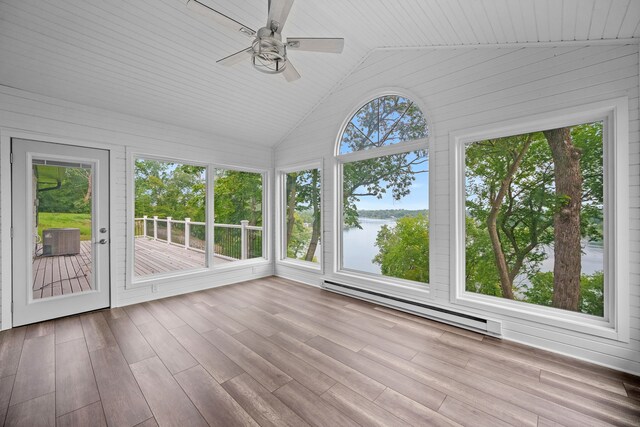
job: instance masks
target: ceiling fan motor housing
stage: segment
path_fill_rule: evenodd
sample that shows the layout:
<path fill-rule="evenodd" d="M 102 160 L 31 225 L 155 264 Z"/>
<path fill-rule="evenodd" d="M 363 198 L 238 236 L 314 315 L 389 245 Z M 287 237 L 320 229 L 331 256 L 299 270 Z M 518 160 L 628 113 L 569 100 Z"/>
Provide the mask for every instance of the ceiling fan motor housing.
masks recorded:
<path fill-rule="evenodd" d="M 253 52 L 252 55 L 252 64 L 259 71 L 270 74 L 275 74 L 283 72 L 286 67 L 287 62 L 286 55 L 286 46 L 282 41 L 281 35 L 266 27 L 264 27 L 258 30 L 257 36 L 252 45 Z"/>

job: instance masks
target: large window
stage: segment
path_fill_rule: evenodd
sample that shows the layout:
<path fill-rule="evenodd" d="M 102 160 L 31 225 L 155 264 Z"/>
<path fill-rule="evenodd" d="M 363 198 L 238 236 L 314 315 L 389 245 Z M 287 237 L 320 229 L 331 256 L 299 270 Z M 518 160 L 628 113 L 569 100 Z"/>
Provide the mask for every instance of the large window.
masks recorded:
<path fill-rule="evenodd" d="M 282 172 L 282 197 L 283 207 L 282 212 L 283 248 L 281 257 L 285 259 L 308 263 L 316 266 L 320 265 L 322 252 L 321 171 L 317 166 L 308 168 Z"/>
<path fill-rule="evenodd" d="M 207 267 L 205 251 L 206 245 L 206 167 L 153 159 L 136 158 L 134 169 L 134 185 L 135 189 L 134 208 L 135 212 L 134 241 L 134 277 L 142 277 Z"/>
<path fill-rule="evenodd" d="M 603 122 L 597 121 L 535 132 L 484 140 L 467 144 L 465 152 L 466 184 L 466 291 L 604 317 L 605 304 L 604 279 L 606 236 L 603 231 L 604 220 Z"/>
<path fill-rule="evenodd" d="M 499 125 L 490 125 L 452 134 L 453 163 L 451 167 L 454 193 L 451 208 L 455 216 L 452 228 L 454 246 L 451 301 L 469 307 L 603 337 L 625 341 L 629 339 L 628 306 L 629 247 L 626 232 L 628 225 L 628 115 L 626 98 L 529 117 Z"/>
<path fill-rule="evenodd" d="M 341 193 L 340 268 L 345 271 L 376 275 L 425 283 L 429 282 L 429 162 L 426 140 L 428 131 L 425 119 L 418 107 L 410 100 L 402 96 L 390 95 L 375 99 L 359 109 L 346 126 L 340 140 L 338 160 L 341 165 Z"/>
<path fill-rule="evenodd" d="M 214 228 L 214 264 L 219 266 L 238 261 L 265 257 L 264 250 L 265 243 L 263 225 L 263 199 L 264 195 L 263 174 L 259 173 L 226 169 L 215 169 L 214 182 L 214 215 L 215 219 Z"/>

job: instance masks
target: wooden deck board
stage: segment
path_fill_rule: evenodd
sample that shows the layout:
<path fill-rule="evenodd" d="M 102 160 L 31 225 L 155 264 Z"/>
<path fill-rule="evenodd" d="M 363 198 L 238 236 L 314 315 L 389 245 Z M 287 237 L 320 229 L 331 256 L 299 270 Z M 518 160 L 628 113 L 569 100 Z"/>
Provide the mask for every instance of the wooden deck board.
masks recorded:
<path fill-rule="evenodd" d="M 80 247 L 80 253 L 76 255 L 58 256 L 40 256 L 35 258 L 33 262 L 33 298 L 36 299 L 81 292 L 92 289 L 92 247 L 90 241 L 82 241 Z M 144 276 L 201 268 L 205 267 L 205 254 L 197 251 L 191 250 L 175 245 L 170 245 L 165 242 L 138 237 L 135 241 L 135 276 Z M 216 256 L 215 262 L 219 264 L 231 262 Z"/>
<path fill-rule="evenodd" d="M 640 401 L 635 400 L 640 384 L 638 377 L 515 344 L 463 331 L 385 309 L 380 322 L 369 323 L 379 307 L 278 278 L 265 278 L 158 301 L 58 320 L 53 329 L 49 323 L 0 332 L 0 423 L 15 424 L 47 420 L 81 419 L 85 406 L 110 424 L 132 426 L 144 421 L 203 423 L 195 408 L 213 425 L 276 425 L 403 425 L 534 425 L 640 425 Z M 398 331 L 405 347 L 420 351 L 390 351 L 398 342 L 389 332 Z M 364 348 L 349 346 L 348 342 L 367 344 Z M 271 319 L 266 329 L 258 319 Z M 38 260 L 38 268 L 45 267 L 48 260 Z M 229 328 L 227 322 L 237 322 L 236 328 Z M 528 373 L 539 372 L 539 380 Z"/>

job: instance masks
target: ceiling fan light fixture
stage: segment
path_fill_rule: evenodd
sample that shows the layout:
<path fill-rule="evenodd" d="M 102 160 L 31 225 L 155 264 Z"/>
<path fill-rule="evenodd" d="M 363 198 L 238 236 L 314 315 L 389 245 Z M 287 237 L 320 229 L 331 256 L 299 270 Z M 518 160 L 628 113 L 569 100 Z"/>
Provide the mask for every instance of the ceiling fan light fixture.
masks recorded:
<path fill-rule="evenodd" d="M 272 35 L 257 38 L 252 45 L 252 64 L 255 69 L 264 73 L 271 74 L 277 74 L 282 73 L 285 69 L 287 64 L 286 53 L 286 46 L 277 38 Z"/>

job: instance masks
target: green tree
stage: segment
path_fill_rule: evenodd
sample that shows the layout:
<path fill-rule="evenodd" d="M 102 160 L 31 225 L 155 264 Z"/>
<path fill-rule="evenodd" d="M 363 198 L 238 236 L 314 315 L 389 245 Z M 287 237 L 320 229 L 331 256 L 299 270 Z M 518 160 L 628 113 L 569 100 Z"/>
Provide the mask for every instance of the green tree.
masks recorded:
<path fill-rule="evenodd" d="M 382 198 L 385 193 L 390 192 L 395 200 L 399 200 L 409 194 L 416 174 L 427 172 L 428 158 L 426 151 L 415 151 L 348 163 L 343 165 L 343 219 L 346 227 L 359 227 L 357 203 L 363 197 L 371 197 Z M 400 96 L 385 96 L 376 99 L 362 107 L 354 116 L 346 127 L 340 143 L 340 154 L 367 150 L 395 144 L 400 142 L 425 138 L 428 133 L 426 121 L 420 110 L 412 101 Z"/>
<path fill-rule="evenodd" d="M 399 218 L 394 226 L 383 225 L 377 234 L 376 245 L 379 249 L 379 253 L 374 257 L 373 262 L 380 265 L 382 275 L 427 283 L 429 279 L 429 222 L 426 215 L 421 214 L 414 217 Z"/>
<path fill-rule="evenodd" d="M 563 286 L 572 298 L 561 298 L 565 303 L 554 303 L 556 307 L 575 310 L 587 307 L 578 302 L 583 289 L 580 273 L 580 237 L 599 241 L 602 237 L 602 123 L 596 122 L 572 127 L 482 141 L 468 145 L 466 152 L 467 215 L 473 220 L 467 220 L 467 263 L 480 260 L 475 254 L 488 252 L 477 245 L 485 239 L 481 234 L 488 236 L 495 267 L 493 272 L 487 265 L 477 264 L 472 271 L 467 271 L 467 290 L 513 299 L 542 300 L 531 296 L 526 289 L 518 289 L 516 278 L 523 277 L 530 283 L 537 279 L 541 261 L 547 256 L 542 249 L 552 245 L 555 249 L 556 263 L 569 262 L 565 255 L 569 251 L 574 269 L 570 274 L 577 277 L 576 285 L 571 286 L 567 277 L 556 276 L 556 290 Z M 557 236 L 559 230 L 569 234 L 571 245 L 560 242 Z M 569 227 L 558 221 L 559 215 L 564 215 L 573 226 Z M 478 231 L 483 224 L 488 231 Z M 571 150 L 559 153 L 570 145 Z M 576 161 L 580 169 L 576 173 Z M 570 187 L 572 192 L 562 189 Z M 469 240 L 469 234 L 476 236 Z"/>

